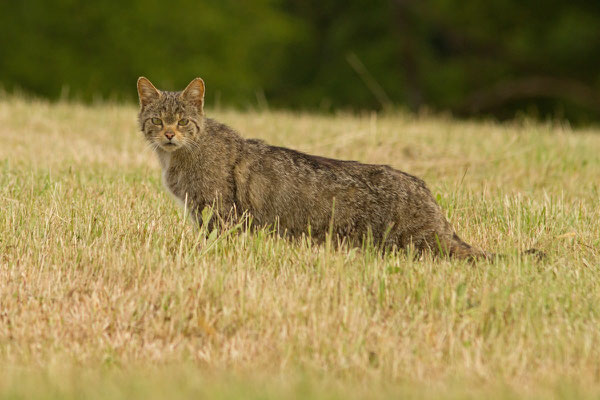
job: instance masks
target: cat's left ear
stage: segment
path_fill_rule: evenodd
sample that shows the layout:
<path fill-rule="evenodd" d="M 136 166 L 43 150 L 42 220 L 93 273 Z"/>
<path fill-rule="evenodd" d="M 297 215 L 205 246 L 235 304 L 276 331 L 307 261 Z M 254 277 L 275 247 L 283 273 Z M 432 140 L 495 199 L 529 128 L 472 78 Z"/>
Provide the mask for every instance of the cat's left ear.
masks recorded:
<path fill-rule="evenodd" d="M 182 93 L 180 97 L 186 101 L 193 104 L 197 109 L 200 114 L 203 114 L 204 95 L 205 89 L 204 81 L 200 78 L 196 78 L 192 80 Z"/>

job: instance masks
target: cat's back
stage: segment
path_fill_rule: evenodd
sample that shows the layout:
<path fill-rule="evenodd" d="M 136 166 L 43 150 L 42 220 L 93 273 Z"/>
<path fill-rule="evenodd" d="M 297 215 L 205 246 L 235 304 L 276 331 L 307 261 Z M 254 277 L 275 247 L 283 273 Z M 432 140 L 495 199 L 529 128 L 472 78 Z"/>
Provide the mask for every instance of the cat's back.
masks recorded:
<path fill-rule="evenodd" d="M 385 172 L 392 169 L 387 165 L 365 164 L 352 160 L 342 160 L 315 155 L 284 147 L 270 145 L 261 140 L 255 139 L 247 139 L 245 142 L 245 153 L 248 163 L 254 170 L 258 171 L 280 173 L 290 176 L 306 177 L 313 176 L 322 178 L 323 176 L 340 177 L 350 177 L 357 174 Z"/>
<path fill-rule="evenodd" d="M 234 171 L 239 193 L 245 193 L 257 203 L 268 204 L 267 199 L 281 198 L 286 200 L 299 199 L 307 204 L 314 204 L 321 197 L 330 207 L 331 199 L 335 197 L 339 201 L 366 204 L 381 204 L 390 202 L 397 197 L 406 198 L 416 191 L 427 190 L 422 180 L 385 165 L 375 164 L 366 164 L 351 160 L 342 160 L 309 154 L 283 147 L 269 145 L 259 140 L 250 139 L 245 141 L 243 154 Z"/>

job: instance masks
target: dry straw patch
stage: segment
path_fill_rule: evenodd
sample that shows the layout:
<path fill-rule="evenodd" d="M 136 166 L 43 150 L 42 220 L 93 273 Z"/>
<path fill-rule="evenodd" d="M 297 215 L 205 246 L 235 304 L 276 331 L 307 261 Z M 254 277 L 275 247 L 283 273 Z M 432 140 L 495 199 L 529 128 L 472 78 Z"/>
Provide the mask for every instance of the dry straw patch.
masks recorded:
<path fill-rule="evenodd" d="M 202 394 L 212 397 L 383 397 L 404 394 L 422 397 L 485 395 L 500 398 L 524 394 L 547 397 L 598 395 L 600 387 L 599 273 L 600 221 L 600 136 L 598 130 L 572 130 L 566 126 L 525 123 L 504 124 L 459 122 L 447 118 L 404 115 L 321 116 L 279 112 L 217 112 L 210 113 L 248 136 L 326 156 L 387 164 L 424 177 L 464 239 L 488 250 L 513 254 L 495 264 L 471 265 L 454 261 L 415 260 L 403 254 L 378 255 L 373 249 L 342 249 L 282 240 L 265 231 L 252 234 L 232 230 L 220 235 L 194 230 L 161 187 L 157 163 L 137 131 L 134 106 L 55 104 L 17 98 L 0 99 L 0 331 L 0 393 L 44 397 L 48 390 L 61 398 L 101 392 L 106 398 Z M 514 256 L 517 249 L 540 247 L 550 256 L 540 264 Z"/>

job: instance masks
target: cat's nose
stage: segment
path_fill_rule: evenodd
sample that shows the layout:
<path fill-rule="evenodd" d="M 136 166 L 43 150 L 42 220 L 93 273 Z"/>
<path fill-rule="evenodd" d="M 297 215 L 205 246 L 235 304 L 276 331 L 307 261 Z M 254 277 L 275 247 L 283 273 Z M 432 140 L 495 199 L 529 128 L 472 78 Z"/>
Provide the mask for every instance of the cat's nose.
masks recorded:
<path fill-rule="evenodd" d="M 169 140 L 170 140 L 175 136 L 174 132 L 170 131 L 166 131 L 165 134 L 166 138 Z"/>

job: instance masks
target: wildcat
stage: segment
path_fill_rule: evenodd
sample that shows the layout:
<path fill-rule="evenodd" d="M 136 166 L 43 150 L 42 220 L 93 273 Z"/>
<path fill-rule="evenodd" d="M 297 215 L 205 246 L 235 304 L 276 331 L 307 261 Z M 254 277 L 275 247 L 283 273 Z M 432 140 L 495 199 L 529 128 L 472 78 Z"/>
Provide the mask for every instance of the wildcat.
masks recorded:
<path fill-rule="evenodd" d="M 358 245 L 368 237 L 376 244 L 384 248 L 405 248 L 411 245 L 419 252 L 427 251 L 464 259 L 490 258 L 491 254 L 470 246 L 458 237 L 423 181 L 416 177 L 384 165 L 363 164 L 355 161 L 344 161 L 307 154 L 282 147 L 271 146 L 259 140 L 245 139 L 230 127 L 204 116 L 204 98 L 205 86 L 202 79 L 196 78 L 181 92 L 160 91 L 147 78 L 139 77 L 137 84 L 140 104 L 139 123 L 141 130 L 157 154 L 163 173 L 163 182 L 169 191 L 186 206 L 193 218 L 202 225 L 202 210 L 207 206 L 214 206 L 219 220 L 235 220 L 245 213 L 252 216 L 253 226 L 275 226 L 284 234 L 295 237 L 310 233 L 312 240 L 323 241 L 329 231 L 349 244 Z"/>

